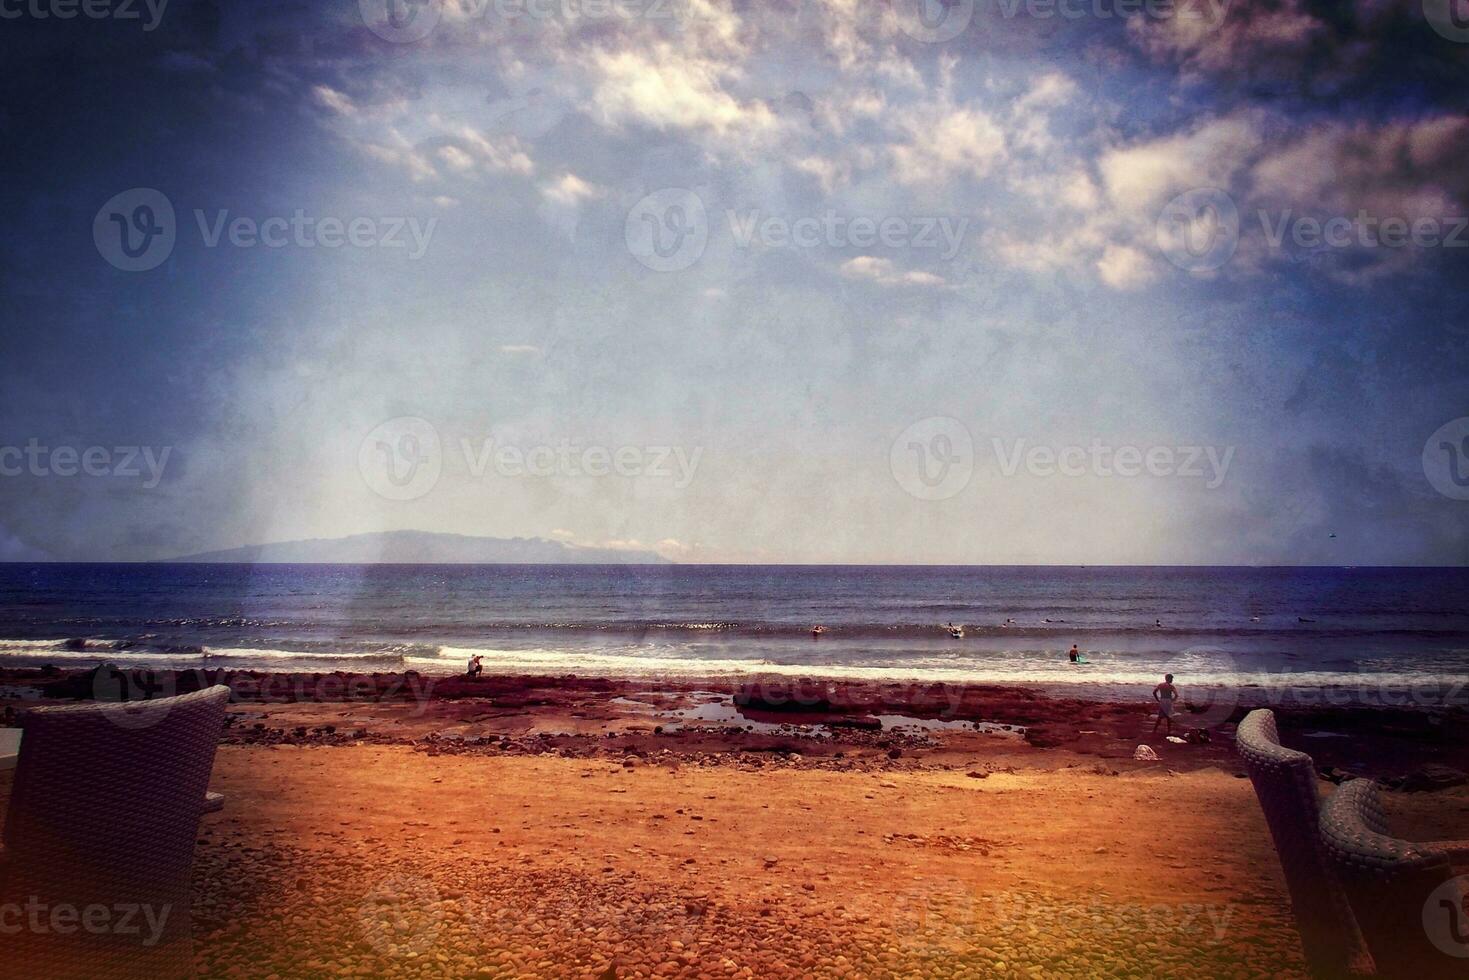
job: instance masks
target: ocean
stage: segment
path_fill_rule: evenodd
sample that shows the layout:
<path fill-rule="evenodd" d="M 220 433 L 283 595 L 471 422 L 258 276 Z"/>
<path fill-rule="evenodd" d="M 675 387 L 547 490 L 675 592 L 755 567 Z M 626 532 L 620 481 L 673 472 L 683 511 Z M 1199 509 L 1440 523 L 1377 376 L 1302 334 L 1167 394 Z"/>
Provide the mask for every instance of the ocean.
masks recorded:
<path fill-rule="evenodd" d="M 1151 687 L 1166 670 L 1188 684 L 1290 683 L 1299 687 L 1469 682 L 1469 568 L 953 567 L 839 566 L 0 564 L 0 664 L 15 666 L 114 664 L 271 670 L 458 673 L 472 653 L 482 653 L 487 672 L 672 677 L 772 674 L 1029 684 L 1080 689 Z M 1089 663 L 1073 667 L 1065 653 L 1074 642 Z M 963 627 L 962 639 L 949 635 L 948 623 Z"/>

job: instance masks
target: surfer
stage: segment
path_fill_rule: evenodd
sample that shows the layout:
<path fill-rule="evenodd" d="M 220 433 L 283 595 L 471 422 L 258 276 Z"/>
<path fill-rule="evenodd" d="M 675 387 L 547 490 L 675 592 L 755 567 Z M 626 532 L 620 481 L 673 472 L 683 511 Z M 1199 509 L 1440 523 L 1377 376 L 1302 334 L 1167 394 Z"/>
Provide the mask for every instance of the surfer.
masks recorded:
<path fill-rule="evenodd" d="M 817 638 L 827 630 L 823 625 L 814 625 L 811 630 L 811 634 L 813 638 Z"/>
<path fill-rule="evenodd" d="M 1074 643 L 1070 649 L 1068 656 L 1069 656 L 1069 661 L 1074 664 L 1079 663 L 1080 659 L 1080 654 L 1077 644 Z"/>

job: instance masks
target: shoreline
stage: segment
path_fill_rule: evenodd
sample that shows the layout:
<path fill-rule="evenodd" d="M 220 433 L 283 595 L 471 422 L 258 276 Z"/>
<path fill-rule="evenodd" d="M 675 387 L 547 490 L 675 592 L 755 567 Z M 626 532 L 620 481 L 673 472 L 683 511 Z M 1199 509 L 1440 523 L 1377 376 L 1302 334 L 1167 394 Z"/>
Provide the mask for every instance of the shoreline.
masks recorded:
<path fill-rule="evenodd" d="M 1174 733 L 1206 732 L 1197 742 L 1171 742 L 1153 728 L 1155 716 L 1147 690 L 1102 699 L 1031 685 L 876 682 L 810 675 L 683 678 L 488 673 L 477 679 L 403 671 L 368 674 L 126 668 L 0 669 L 0 706 L 6 714 L 30 704 L 91 700 L 125 700 L 151 690 L 158 697 L 223 682 L 233 690 L 226 744 L 334 745 L 359 740 L 449 751 L 516 751 L 521 738 L 577 755 L 605 754 L 630 747 L 636 751 L 766 753 L 853 758 L 876 746 L 941 756 L 959 751 L 1045 769 L 1087 760 L 1130 768 L 1156 764 L 1183 771 L 1211 767 L 1242 774 L 1232 741 L 1235 724 L 1254 706 L 1274 709 L 1285 741 L 1310 753 L 1328 779 L 1367 776 L 1425 786 L 1469 772 L 1469 710 L 1452 704 L 1378 704 L 1313 697 L 1271 698 L 1261 689 L 1184 689 Z M 1133 752 L 1145 743 L 1160 757 L 1156 763 L 1134 763 Z"/>

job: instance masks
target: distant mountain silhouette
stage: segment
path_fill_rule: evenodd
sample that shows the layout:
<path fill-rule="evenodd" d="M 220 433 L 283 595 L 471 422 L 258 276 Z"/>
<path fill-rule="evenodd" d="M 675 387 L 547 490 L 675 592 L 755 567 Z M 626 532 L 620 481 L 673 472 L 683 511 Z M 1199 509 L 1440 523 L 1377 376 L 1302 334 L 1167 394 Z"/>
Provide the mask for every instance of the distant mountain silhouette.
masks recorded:
<path fill-rule="evenodd" d="M 499 564 L 522 563 L 564 564 L 669 564 L 668 560 L 652 551 L 617 550 L 586 547 L 538 538 L 493 538 L 407 530 L 366 533 L 331 539 L 313 539 L 263 544 L 189 555 L 166 560 L 181 563 L 381 564 Z"/>

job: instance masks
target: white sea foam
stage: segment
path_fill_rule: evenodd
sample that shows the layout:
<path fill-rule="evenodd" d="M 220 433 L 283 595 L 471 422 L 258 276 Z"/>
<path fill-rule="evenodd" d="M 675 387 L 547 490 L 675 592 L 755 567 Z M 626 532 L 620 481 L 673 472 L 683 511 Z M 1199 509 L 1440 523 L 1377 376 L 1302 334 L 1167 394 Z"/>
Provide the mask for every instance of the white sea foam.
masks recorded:
<path fill-rule="evenodd" d="M 1174 673 L 1181 688 L 1258 688 L 1267 691 L 1347 690 L 1386 701 L 1391 693 L 1457 685 L 1469 699 L 1469 672 L 1446 670 L 1442 661 L 1407 670 L 1400 660 L 1392 670 L 1335 671 L 1275 669 L 1255 671 L 1240 670 L 1231 657 L 1197 649 L 1171 657 L 1091 652 L 1089 665 L 1072 665 L 1054 652 L 996 650 L 977 657 L 924 656 L 861 664 L 781 662 L 775 659 L 688 657 L 682 647 L 634 646 L 603 650 L 542 648 L 519 649 L 443 646 L 431 655 L 394 648 L 360 651 L 326 649 L 307 651 L 260 647 L 204 647 L 202 652 L 110 649 L 106 640 L 92 640 L 88 650 L 65 650 L 66 640 L 0 640 L 0 661 L 147 664 L 185 669 L 205 664 L 256 664 L 267 670 L 355 669 L 368 670 L 415 670 L 424 674 L 445 676 L 461 673 L 472 655 L 481 655 L 487 674 L 535 674 L 682 681 L 701 678 L 787 677 L 910 683 L 1028 685 L 1076 690 L 1125 688 L 1147 693 L 1166 671 Z"/>
<path fill-rule="evenodd" d="M 612 654 L 546 649 L 518 650 L 444 647 L 437 658 L 407 657 L 407 666 L 425 673 L 460 672 L 471 656 L 481 655 L 486 673 L 503 674 L 541 673 L 622 678 L 670 678 L 781 676 L 881 681 L 968 684 L 1039 684 L 1050 686 L 1101 687 L 1126 686 L 1149 690 L 1161 679 L 1161 667 L 1077 665 L 1052 660 L 973 663 L 961 666 L 927 660 L 884 665 L 794 664 L 758 660 L 704 659 L 638 654 Z M 1189 660 L 1187 682 L 1180 671 L 1177 683 L 1229 688 L 1356 689 L 1421 688 L 1427 685 L 1450 684 L 1469 685 L 1469 674 L 1401 671 L 1365 673 L 1332 671 L 1245 671 L 1218 668 L 1197 655 Z"/>

